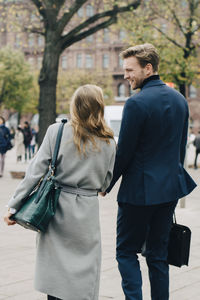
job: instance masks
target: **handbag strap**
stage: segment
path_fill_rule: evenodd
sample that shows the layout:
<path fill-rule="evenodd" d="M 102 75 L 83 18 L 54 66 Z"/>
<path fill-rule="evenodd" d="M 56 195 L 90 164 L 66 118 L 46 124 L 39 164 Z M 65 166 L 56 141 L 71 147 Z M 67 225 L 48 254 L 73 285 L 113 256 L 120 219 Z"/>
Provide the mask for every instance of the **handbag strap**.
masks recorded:
<path fill-rule="evenodd" d="M 173 223 L 177 224 L 176 215 L 174 210 L 173 219 Z"/>
<path fill-rule="evenodd" d="M 55 145 L 54 150 L 53 156 L 50 167 L 54 172 L 55 175 L 56 163 L 58 154 L 60 146 L 60 144 L 62 136 L 63 130 L 65 123 L 67 123 L 67 119 L 62 119 L 61 124 L 60 124 L 57 136 Z"/>

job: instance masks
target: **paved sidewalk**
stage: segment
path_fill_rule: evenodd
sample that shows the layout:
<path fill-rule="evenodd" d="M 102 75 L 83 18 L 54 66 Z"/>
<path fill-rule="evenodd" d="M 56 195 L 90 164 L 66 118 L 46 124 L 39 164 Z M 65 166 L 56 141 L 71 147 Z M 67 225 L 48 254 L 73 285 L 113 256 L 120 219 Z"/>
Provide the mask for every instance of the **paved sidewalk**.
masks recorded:
<path fill-rule="evenodd" d="M 0 299 L 23 300 L 43 300 L 47 298 L 43 295 L 36 292 L 33 287 L 34 262 L 35 258 L 35 233 L 24 229 L 17 225 L 12 227 L 8 227 L 4 225 L 2 218 L 7 209 L 5 207 L 6 203 L 13 193 L 17 185 L 20 181 L 16 179 L 12 179 L 10 175 L 10 171 L 22 171 L 26 169 L 27 164 L 15 162 L 15 148 L 7 153 L 4 178 L 0 178 Z M 193 193 L 186 198 L 186 208 L 177 207 L 177 221 L 190 227 L 192 231 L 192 241 L 190 261 L 189 267 L 175 268 L 177 267 L 170 267 L 170 300 L 183 300 L 200 299 L 200 187 L 197 187 Z M 100 295 L 100 300 L 110 300 L 108 299 L 120 300 L 124 299 L 120 284 L 120 279 L 115 258 L 115 227 L 117 208 L 116 197 L 118 185 L 104 198 L 100 198 L 100 213 L 102 233 L 102 251 L 103 249 Z M 143 288 L 144 300 L 150 300 L 150 293 L 147 270 L 144 258 L 141 256 L 141 266 L 143 277 Z M 189 171 L 198 184 L 200 183 L 200 170 L 189 169 Z M 193 149 L 189 150 L 188 163 L 192 162 L 194 153 Z"/>

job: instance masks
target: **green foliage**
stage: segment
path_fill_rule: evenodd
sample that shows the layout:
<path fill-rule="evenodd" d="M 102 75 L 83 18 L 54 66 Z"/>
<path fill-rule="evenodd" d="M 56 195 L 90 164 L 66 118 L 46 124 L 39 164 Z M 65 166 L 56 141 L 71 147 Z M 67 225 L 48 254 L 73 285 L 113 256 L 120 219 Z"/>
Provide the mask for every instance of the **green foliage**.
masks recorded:
<path fill-rule="evenodd" d="M 23 107 L 21 112 L 28 113 L 30 112 L 34 114 L 38 113 L 39 94 L 38 76 L 39 76 L 38 72 L 34 72 L 32 76 L 33 78 L 32 84 L 30 89 L 29 92 L 29 96 L 28 101 L 25 102 Z"/>
<path fill-rule="evenodd" d="M 142 6 L 132 12 L 126 13 L 126 17 L 120 18 L 119 26 L 125 28 L 128 33 L 128 42 L 130 46 L 143 43 L 152 43 L 157 48 L 161 58 L 160 65 L 160 69 L 159 73 L 164 81 L 174 82 L 178 86 L 184 84 L 188 85 L 192 83 L 197 75 L 199 60 L 197 54 L 197 50 L 199 46 L 200 18 L 200 1 L 192 0 L 181 1 L 175 0 L 162 0 L 158 1 L 152 0 L 144 2 Z"/>
<path fill-rule="evenodd" d="M 112 76 L 109 74 L 104 74 L 100 71 L 91 71 L 89 72 L 81 70 L 82 71 L 78 70 L 70 71 L 72 70 L 63 72 L 65 71 L 60 72 L 58 77 L 57 94 L 57 113 L 68 113 L 69 111 L 70 100 L 73 94 L 78 87 L 85 84 L 94 84 L 100 86 L 103 90 L 104 94 L 105 102 L 106 105 L 112 103 L 114 98 L 113 94 L 112 85 Z"/>
<path fill-rule="evenodd" d="M 7 47 L 0 50 L 0 104 L 9 109 L 12 108 L 21 113 L 25 104 L 29 101 L 30 97 L 30 90 L 32 87 L 32 76 L 30 72 L 28 64 L 25 62 L 23 54 L 20 52 L 12 50 Z"/>

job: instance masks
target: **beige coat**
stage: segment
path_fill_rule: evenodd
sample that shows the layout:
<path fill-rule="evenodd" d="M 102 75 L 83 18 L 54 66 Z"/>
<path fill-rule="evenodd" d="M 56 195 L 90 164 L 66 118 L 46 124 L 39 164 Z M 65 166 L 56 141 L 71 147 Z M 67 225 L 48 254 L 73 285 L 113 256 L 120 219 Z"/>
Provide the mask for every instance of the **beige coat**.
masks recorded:
<path fill-rule="evenodd" d="M 21 131 L 17 130 L 15 134 L 15 140 L 16 154 L 17 158 L 19 156 L 23 156 L 25 152 L 24 139 L 23 133 Z"/>
<path fill-rule="evenodd" d="M 35 279 L 35 286 L 37 290 L 64 300 L 98 300 L 101 253 L 101 243 L 99 217 L 98 196 L 82 196 L 68 193 L 62 191 L 59 198 L 58 205 L 55 216 L 51 222 L 46 233 L 37 235 L 37 253 Z M 65 124 L 58 159 L 56 178 L 60 184 L 87 189 L 95 189 L 104 191 L 108 187 L 112 177 L 115 155 L 115 141 L 111 139 L 109 144 L 99 139 L 98 144 L 99 150 L 92 151 L 88 149 L 87 157 L 82 157 L 78 154 L 73 141 L 73 131 L 70 124 Z M 53 124 L 48 128 L 45 138 L 38 152 L 32 161 L 27 171 L 25 178 L 18 187 L 14 197 L 9 201 L 9 206 L 18 209 L 21 204 L 20 200 L 26 195 L 44 174 L 48 168 L 48 160 L 51 160 L 59 124 Z"/>

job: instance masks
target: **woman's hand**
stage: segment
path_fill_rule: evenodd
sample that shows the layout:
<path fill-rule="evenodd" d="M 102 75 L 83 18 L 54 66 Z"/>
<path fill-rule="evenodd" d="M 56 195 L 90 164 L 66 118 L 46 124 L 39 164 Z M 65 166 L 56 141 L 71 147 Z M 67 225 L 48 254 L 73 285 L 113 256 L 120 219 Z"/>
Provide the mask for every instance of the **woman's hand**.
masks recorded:
<path fill-rule="evenodd" d="M 105 192 L 99 192 L 99 194 L 103 197 L 105 197 L 107 193 Z"/>
<path fill-rule="evenodd" d="M 8 226 L 10 225 L 14 225 L 17 223 L 9 218 L 13 215 L 12 214 L 8 212 L 7 215 L 4 216 L 4 221 Z"/>

